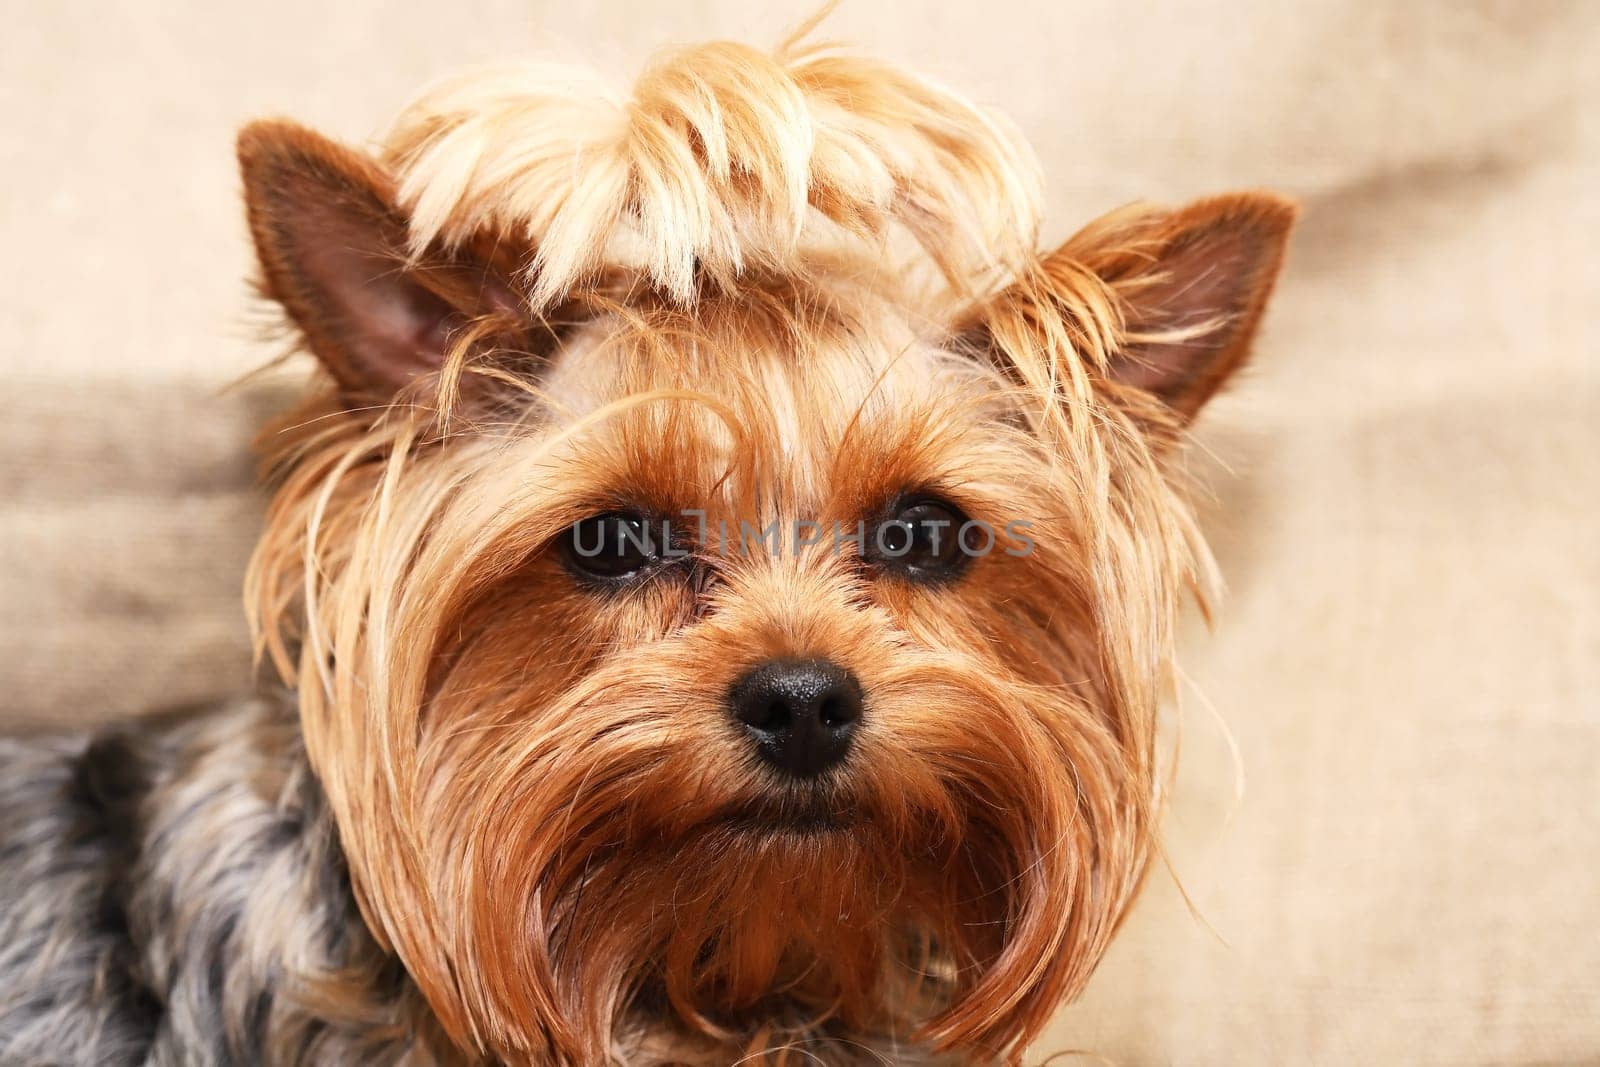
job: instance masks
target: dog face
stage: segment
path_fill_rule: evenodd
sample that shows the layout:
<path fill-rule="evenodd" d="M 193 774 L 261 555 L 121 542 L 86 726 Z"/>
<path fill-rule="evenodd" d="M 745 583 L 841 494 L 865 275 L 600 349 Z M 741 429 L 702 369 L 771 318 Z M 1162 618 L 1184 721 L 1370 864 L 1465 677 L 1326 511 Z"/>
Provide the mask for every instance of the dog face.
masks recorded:
<path fill-rule="evenodd" d="M 974 1056 L 1012 1057 L 1091 973 L 1145 870 L 1156 814 L 1155 718 L 1177 598 L 1203 578 L 1205 556 L 1163 462 L 1183 425 L 1242 359 L 1275 274 L 1291 210 L 1259 194 L 1110 216 L 1047 256 L 1025 258 L 994 286 L 938 301 L 845 247 L 720 263 L 704 249 L 688 290 L 647 263 L 604 262 L 556 287 L 561 218 L 521 230 L 500 206 L 441 238 L 426 174 L 478 113 L 468 108 L 376 160 L 281 122 L 250 127 L 239 145 L 266 293 L 280 303 L 333 380 L 270 439 L 279 490 L 249 581 L 261 645 L 298 684 L 309 751 L 330 798 L 368 925 L 404 962 L 449 1036 L 463 1048 L 519 1062 L 588 1062 L 648 1052 L 706 1063 L 797 1044 L 821 1051 L 913 1040 Z M 810 210 L 832 205 L 814 166 Z M 482 205 L 483 187 L 467 180 L 457 205 Z M 623 213 L 649 233 L 650 204 Z"/>

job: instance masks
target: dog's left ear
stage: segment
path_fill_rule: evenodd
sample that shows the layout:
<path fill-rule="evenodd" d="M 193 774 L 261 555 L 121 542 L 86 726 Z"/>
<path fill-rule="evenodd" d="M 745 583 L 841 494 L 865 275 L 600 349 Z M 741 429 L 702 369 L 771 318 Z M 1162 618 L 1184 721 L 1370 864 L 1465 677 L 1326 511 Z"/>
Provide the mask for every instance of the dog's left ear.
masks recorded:
<path fill-rule="evenodd" d="M 1125 319 L 1120 350 L 1113 354 L 1109 370 L 1114 380 L 1152 392 L 1187 423 L 1246 360 L 1280 270 L 1297 209 L 1292 201 L 1272 193 L 1249 192 L 1197 201 L 1176 211 L 1150 216 L 1128 244 L 1096 244 L 1087 230 L 1082 254 L 1088 266 L 1123 297 Z"/>
<path fill-rule="evenodd" d="M 1070 339 L 1077 351 L 1092 346 L 1103 360 L 1098 374 L 1116 389 L 1131 387 L 1160 401 L 1164 424 L 1184 426 L 1245 362 L 1282 263 L 1287 240 L 1297 212 L 1294 202 L 1271 192 L 1247 192 L 1200 200 L 1174 210 L 1134 206 L 1098 219 L 1040 260 L 1033 275 L 998 296 L 978 343 L 993 350 L 1002 319 Z"/>
<path fill-rule="evenodd" d="M 374 159 L 293 123 L 264 120 L 243 128 L 237 143 L 249 223 L 260 263 L 265 294 L 282 305 L 314 353 L 334 377 L 349 405 L 384 403 L 410 383 L 442 368 L 458 329 L 498 318 L 501 340 L 526 326 L 519 298 L 492 264 L 463 252 L 437 256 L 421 264 L 407 258 L 407 218 L 396 203 L 393 180 Z"/>

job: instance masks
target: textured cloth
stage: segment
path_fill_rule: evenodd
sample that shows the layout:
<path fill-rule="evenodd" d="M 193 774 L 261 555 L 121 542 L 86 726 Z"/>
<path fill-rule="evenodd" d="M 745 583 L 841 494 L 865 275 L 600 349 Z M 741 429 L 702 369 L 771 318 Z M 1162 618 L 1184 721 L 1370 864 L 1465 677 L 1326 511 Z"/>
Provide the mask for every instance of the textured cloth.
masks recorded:
<path fill-rule="evenodd" d="M 1231 588 L 1214 636 L 1195 627 L 1183 646 L 1192 681 L 1168 834 L 1170 859 L 1200 918 L 1159 870 L 1083 1002 L 1065 1012 L 1040 1051 L 1083 1049 L 1123 1063 L 1544 1063 L 1600 1061 L 1600 563 L 1600 348 L 1594 303 L 1600 288 L 1600 4 L 1340 2 L 969 4 L 851 3 L 826 30 L 916 66 L 1010 112 L 1039 150 L 1049 174 L 1051 238 L 1132 197 L 1168 201 L 1254 184 L 1302 196 L 1306 211 L 1251 373 L 1204 416 L 1193 461 L 1213 490 L 1205 517 Z M 260 510 L 246 442 L 301 371 L 226 386 L 272 353 L 253 341 L 231 133 L 246 118 L 283 112 L 350 140 L 372 135 L 425 80 L 470 61 L 529 52 L 597 56 L 628 72 L 655 43 L 723 36 L 771 42 L 803 7 L 709 0 L 646 13 L 634 3 L 288 3 L 126 8 L 7 1 L 8 55 L 0 74 L 0 303 L 7 411 L 0 428 L 0 715 L 79 722 L 242 688 L 250 677 L 238 582 Z"/>

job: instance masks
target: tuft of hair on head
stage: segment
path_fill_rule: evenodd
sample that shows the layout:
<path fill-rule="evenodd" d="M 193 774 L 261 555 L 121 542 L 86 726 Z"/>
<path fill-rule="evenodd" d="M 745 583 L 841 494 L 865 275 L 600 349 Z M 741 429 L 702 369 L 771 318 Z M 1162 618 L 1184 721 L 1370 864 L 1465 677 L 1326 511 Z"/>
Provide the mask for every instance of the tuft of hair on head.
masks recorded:
<path fill-rule="evenodd" d="M 486 231 L 514 235 L 534 250 L 524 277 L 534 307 L 543 307 L 610 265 L 630 266 L 678 302 L 689 303 L 702 283 L 732 288 L 746 271 L 804 276 L 810 251 L 854 243 L 878 253 L 896 233 L 907 234 L 948 280 L 960 284 L 994 266 L 1015 267 L 1032 253 L 1043 183 L 1031 151 L 1004 121 L 922 77 L 827 45 L 805 43 L 803 32 L 770 53 L 739 43 L 712 42 L 665 53 L 624 93 L 585 69 L 536 64 L 481 70 L 435 85 L 405 110 L 386 141 L 385 157 L 399 176 L 399 201 L 411 214 L 411 249 L 418 254 L 436 240 L 453 248 Z"/>

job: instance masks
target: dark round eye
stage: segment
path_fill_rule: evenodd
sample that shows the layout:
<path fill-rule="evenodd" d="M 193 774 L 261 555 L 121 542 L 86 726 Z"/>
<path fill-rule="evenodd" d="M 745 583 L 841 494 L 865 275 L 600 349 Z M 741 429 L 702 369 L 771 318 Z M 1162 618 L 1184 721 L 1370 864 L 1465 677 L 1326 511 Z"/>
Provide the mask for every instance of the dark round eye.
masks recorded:
<path fill-rule="evenodd" d="M 919 497 L 899 502 L 889 516 L 880 521 L 875 530 L 869 532 L 866 555 L 877 566 L 920 581 L 935 581 L 954 577 L 966 567 L 973 555 L 968 549 L 971 533 L 967 516 L 955 505 L 937 498 Z"/>
<path fill-rule="evenodd" d="M 568 567 L 581 576 L 606 581 L 621 580 L 653 565 L 662 558 L 661 529 L 641 515 L 629 513 L 604 513 L 575 522 L 566 532 L 562 542 L 563 556 Z"/>

